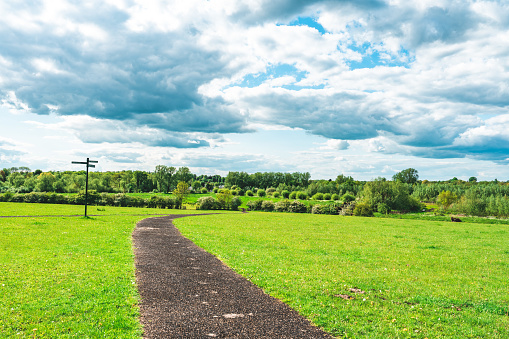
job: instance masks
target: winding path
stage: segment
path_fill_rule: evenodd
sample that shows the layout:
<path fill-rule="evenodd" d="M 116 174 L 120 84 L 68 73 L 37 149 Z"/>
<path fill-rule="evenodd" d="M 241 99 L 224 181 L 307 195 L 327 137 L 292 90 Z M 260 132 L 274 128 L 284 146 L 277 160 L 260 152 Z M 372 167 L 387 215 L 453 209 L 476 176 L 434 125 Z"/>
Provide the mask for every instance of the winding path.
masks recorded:
<path fill-rule="evenodd" d="M 138 223 L 133 235 L 134 248 L 136 259 L 136 276 L 141 299 L 140 303 L 141 321 L 144 327 L 144 338 L 272 338 L 333 338 L 317 328 L 291 308 L 277 299 L 271 297 L 247 280 L 234 272 L 215 257 L 200 248 L 183 236 L 172 224 L 172 220 L 187 215 L 171 215 L 164 217 L 148 218 Z"/>

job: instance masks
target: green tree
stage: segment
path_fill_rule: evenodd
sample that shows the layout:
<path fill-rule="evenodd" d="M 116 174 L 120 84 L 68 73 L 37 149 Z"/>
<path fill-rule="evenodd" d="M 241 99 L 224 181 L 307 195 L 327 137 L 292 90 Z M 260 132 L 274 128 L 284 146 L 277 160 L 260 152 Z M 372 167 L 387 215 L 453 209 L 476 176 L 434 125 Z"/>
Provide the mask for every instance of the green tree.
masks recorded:
<path fill-rule="evenodd" d="M 190 182 L 193 178 L 193 174 L 190 171 L 188 167 L 181 167 L 176 171 L 175 176 L 175 181 L 181 182 L 185 182 L 190 183 Z"/>
<path fill-rule="evenodd" d="M 43 192 L 53 192 L 54 190 L 53 184 L 56 182 L 56 178 L 53 174 L 49 172 L 38 174 L 36 186 L 36 191 Z"/>
<path fill-rule="evenodd" d="M 224 209 L 230 209 L 232 200 L 233 199 L 233 195 L 231 191 L 227 189 L 221 189 L 217 195 L 217 199 L 221 205 Z"/>
<path fill-rule="evenodd" d="M 399 181 L 405 183 L 412 184 L 416 183 L 419 177 L 418 172 L 418 171 L 412 168 L 409 168 L 397 173 L 392 177 L 394 181 Z"/>
<path fill-rule="evenodd" d="M 458 198 L 456 194 L 455 194 L 450 191 L 443 191 L 438 195 L 437 199 L 437 203 L 443 207 L 446 211 L 454 202 L 456 202 Z"/>
<path fill-rule="evenodd" d="M 477 182 L 477 178 L 475 176 L 471 176 L 473 177 L 470 177 L 468 181 L 472 183 L 473 183 Z"/>
<path fill-rule="evenodd" d="M 173 195 L 177 198 L 178 207 L 181 207 L 185 202 L 189 193 L 189 185 L 187 182 L 181 181 L 177 184 L 177 188 L 173 191 Z"/>
<path fill-rule="evenodd" d="M 172 184 L 174 181 L 175 167 L 170 167 L 163 165 L 157 165 L 155 169 L 154 175 L 153 177 L 158 190 L 161 192 L 167 193 L 171 191 Z"/>

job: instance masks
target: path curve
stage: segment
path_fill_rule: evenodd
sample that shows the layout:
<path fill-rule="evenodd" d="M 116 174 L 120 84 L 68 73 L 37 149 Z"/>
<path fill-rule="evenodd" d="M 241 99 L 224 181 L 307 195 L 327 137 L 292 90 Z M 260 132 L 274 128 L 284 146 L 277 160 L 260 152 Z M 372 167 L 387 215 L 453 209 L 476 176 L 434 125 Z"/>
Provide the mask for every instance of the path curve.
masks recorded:
<path fill-rule="evenodd" d="M 172 215 L 164 217 L 148 218 L 139 222 L 133 234 L 137 283 L 141 298 L 140 303 L 141 321 L 144 328 L 144 338 L 276 338 L 333 338 L 316 327 L 284 303 L 266 294 L 259 288 L 226 266 L 214 256 L 204 251 L 182 235 L 172 224 L 172 220 L 186 215 Z"/>

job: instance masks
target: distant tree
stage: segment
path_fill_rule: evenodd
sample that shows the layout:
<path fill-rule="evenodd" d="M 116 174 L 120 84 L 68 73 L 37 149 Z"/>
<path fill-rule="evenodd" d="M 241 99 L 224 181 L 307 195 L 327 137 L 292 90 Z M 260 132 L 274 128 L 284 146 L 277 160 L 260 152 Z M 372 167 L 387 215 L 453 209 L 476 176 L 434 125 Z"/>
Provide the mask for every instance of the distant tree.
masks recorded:
<path fill-rule="evenodd" d="M 157 187 L 160 192 L 168 193 L 171 189 L 173 181 L 174 181 L 175 167 L 171 167 L 163 165 L 157 165 L 154 174 L 153 178 Z"/>
<path fill-rule="evenodd" d="M 44 172 L 46 173 L 42 173 L 37 177 L 36 190 L 40 192 L 50 192 L 54 191 L 54 189 L 53 185 L 56 181 L 55 177 L 52 173 L 48 172 Z"/>
<path fill-rule="evenodd" d="M 408 168 L 392 176 L 394 181 L 399 181 L 405 183 L 412 184 L 416 183 L 419 177 L 418 172 L 418 171 L 412 168 Z"/>
<path fill-rule="evenodd" d="M 189 186 L 188 182 L 180 181 L 177 185 L 176 189 L 173 192 L 177 200 L 178 206 L 180 207 L 185 203 L 186 199 L 189 194 Z"/>
<path fill-rule="evenodd" d="M 473 177 L 470 177 L 468 181 L 472 183 L 477 182 L 477 178 L 475 176 L 471 176 Z"/>
<path fill-rule="evenodd" d="M 231 202 L 233 198 L 233 196 L 230 190 L 226 189 L 222 189 L 218 192 L 217 197 L 217 199 L 221 205 L 224 209 L 230 209 L 231 205 Z"/>
<path fill-rule="evenodd" d="M 188 167 L 181 167 L 176 171 L 175 176 L 175 181 L 179 182 L 183 182 L 190 183 L 190 182 L 193 178 L 193 174 L 190 171 Z"/>
<path fill-rule="evenodd" d="M 202 187 L 202 185 L 200 181 L 193 181 L 192 186 L 193 190 L 196 192 L 200 192 L 200 190 Z"/>
<path fill-rule="evenodd" d="M 443 191 L 438 195 L 437 199 L 437 203 L 439 204 L 446 210 L 448 209 L 450 205 L 457 201 L 458 198 L 456 194 L 455 194 L 450 191 Z"/>

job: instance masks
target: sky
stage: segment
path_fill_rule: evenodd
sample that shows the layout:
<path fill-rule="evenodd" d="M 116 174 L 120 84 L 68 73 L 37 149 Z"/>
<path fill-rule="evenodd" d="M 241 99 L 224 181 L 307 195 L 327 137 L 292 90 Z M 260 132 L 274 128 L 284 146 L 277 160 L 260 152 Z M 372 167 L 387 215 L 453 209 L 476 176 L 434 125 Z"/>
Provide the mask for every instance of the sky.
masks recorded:
<path fill-rule="evenodd" d="M 480 180 L 509 180 L 509 2 L 473 0 L 326 0 L 207 0 L 165 1 L 150 0 L 26 1 L 0 1 L 0 168 L 25 166 L 35 170 L 82 170 L 70 161 L 98 160 L 96 171 L 140 170 L 153 171 L 156 165 L 188 166 L 194 174 L 226 174 L 230 171 L 261 172 L 310 172 L 312 179 L 333 179 L 341 173 L 362 180 L 387 177 L 410 167 L 418 170 L 420 179 L 443 180 L 475 176 Z"/>

